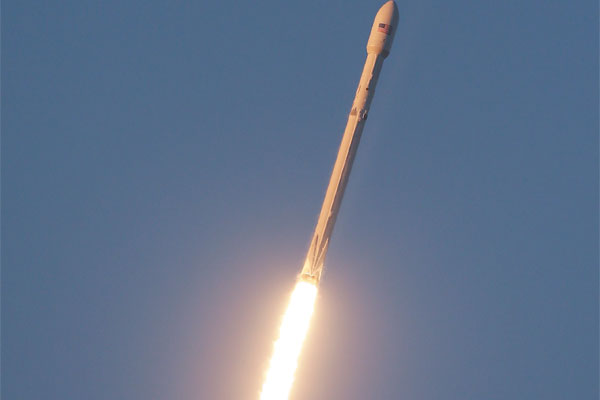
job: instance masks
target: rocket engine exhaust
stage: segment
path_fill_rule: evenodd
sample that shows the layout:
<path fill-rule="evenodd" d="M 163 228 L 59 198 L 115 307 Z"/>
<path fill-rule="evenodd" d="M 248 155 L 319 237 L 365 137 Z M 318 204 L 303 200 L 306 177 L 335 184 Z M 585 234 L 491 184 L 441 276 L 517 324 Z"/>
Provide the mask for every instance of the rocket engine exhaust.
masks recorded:
<path fill-rule="evenodd" d="M 299 279 L 291 296 L 290 302 L 284 315 L 280 330 L 279 337 L 275 343 L 274 350 L 262 390 L 260 400 L 283 400 L 288 399 L 303 342 L 309 327 L 310 319 L 313 313 L 317 292 L 317 286 Z"/>

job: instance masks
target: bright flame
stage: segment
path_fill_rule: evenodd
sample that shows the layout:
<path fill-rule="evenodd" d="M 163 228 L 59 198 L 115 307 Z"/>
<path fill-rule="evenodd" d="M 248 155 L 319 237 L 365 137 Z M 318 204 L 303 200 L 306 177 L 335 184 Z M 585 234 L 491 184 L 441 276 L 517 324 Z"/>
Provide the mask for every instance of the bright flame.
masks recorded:
<path fill-rule="evenodd" d="M 318 287 L 311 283 L 299 281 L 293 292 L 280 329 L 280 335 L 274 346 L 274 351 L 262 390 L 260 400 L 284 400 L 288 398 L 294 378 L 294 374 L 297 367 L 299 355 L 309 326 L 310 319 L 312 315 Z"/>

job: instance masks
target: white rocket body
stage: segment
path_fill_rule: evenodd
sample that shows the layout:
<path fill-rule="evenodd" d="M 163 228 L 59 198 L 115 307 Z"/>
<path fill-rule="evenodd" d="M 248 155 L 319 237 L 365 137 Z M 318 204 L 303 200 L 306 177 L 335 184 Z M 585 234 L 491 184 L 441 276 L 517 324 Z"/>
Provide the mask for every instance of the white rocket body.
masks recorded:
<path fill-rule="evenodd" d="M 392 0 L 384 4 L 376 14 L 367 45 L 367 56 L 338 153 L 331 176 L 318 220 L 301 274 L 301 279 L 318 283 L 322 273 L 325 257 L 352 166 L 368 114 L 384 59 L 389 53 L 399 18 L 396 3 Z"/>

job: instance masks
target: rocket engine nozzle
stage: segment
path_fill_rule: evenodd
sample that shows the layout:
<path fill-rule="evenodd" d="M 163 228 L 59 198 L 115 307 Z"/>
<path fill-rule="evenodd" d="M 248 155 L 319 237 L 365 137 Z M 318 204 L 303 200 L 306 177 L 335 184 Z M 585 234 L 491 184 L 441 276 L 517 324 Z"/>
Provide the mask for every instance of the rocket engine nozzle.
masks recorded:
<path fill-rule="evenodd" d="M 316 286 L 319 282 L 319 278 L 316 276 L 311 275 L 307 273 L 301 273 L 303 274 L 299 275 L 298 280 L 312 284 Z"/>

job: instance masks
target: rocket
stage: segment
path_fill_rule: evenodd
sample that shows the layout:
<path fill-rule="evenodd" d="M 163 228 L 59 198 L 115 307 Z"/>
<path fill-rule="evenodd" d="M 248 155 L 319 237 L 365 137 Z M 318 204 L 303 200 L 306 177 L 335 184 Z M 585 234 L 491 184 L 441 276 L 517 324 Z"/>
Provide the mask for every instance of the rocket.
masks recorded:
<path fill-rule="evenodd" d="M 339 149 L 316 226 L 299 279 L 317 284 L 320 280 L 328 247 L 350 173 L 370 107 L 384 60 L 389 54 L 399 17 L 396 3 L 392 0 L 386 3 L 380 8 L 375 17 L 367 44 L 367 56 Z"/>

